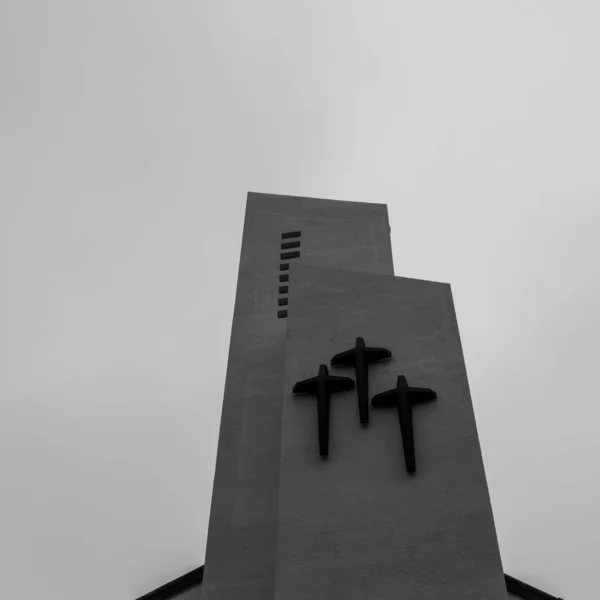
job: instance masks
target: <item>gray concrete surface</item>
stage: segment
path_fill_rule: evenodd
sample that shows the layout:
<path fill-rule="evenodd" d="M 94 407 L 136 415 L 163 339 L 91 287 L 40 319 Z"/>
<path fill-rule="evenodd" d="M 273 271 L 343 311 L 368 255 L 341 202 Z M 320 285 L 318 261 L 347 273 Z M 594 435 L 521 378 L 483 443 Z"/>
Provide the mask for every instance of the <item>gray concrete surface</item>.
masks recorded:
<path fill-rule="evenodd" d="M 451 291 L 448 284 L 319 267 L 296 262 L 291 268 L 291 291 L 283 398 L 281 461 L 277 541 L 276 600 L 376 600 L 404 598 L 418 600 L 507 600 L 506 588 Z M 332 355 L 353 346 L 356 336 L 363 336 L 368 345 L 390 348 L 394 358 L 371 368 L 370 397 L 395 385 L 397 374 L 405 374 L 410 385 L 432 387 L 438 394 L 438 400 L 414 408 L 414 419 L 417 471 L 412 477 L 405 470 L 398 416 L 394 409 L 371 411 L 370 426 L 363 430 L 358 421 L 356 391 L 333 396 L 329 460 L 323 462 L 318 454 L 315 400 L 291 395 L 294 382 L 314 375 L 320 363 L 328 364 Z M 331 368 L 331 374 L 349 375 L 347 370 Z"/>
<path fill-rule="evenodd" d="M 206 563 L 202 593 L 203 600 L 268 600 L 273 597 L 281 427 L 281 417 L 286 319 L 277 319 L 281 232 L 301 229 L 301 260 L 309 260 L 314 263 L 391 274 L 393 270 L 387 207 L 383 205 L 249 193 L 246 212 L 219 439 L 206 554 Z M 204 398 L 199 401 L 220 401 L 214 398 Z M 291 291 L 295 285 L 292 276 L 289 286 Z"/>

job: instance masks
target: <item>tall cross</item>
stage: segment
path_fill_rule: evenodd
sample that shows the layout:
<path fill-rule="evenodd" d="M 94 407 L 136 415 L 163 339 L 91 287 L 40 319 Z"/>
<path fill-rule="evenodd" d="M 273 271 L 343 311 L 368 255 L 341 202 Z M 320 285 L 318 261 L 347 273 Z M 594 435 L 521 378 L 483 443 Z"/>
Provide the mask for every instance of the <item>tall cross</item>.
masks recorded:
<path fill-rule="evenodd" d="M 363 337 L 356 337 L 355 347 L 350 350 L 337 354 L 331 359 L 331 366 L 353 366 L 355 370 L 360 422 L 364 426 L 368 425 L 369 420 L 368 401 L 368 365 L 381 360 L 391 357 L 391 352 L 384 348 L 366 347 Z"/>
<path fill-rule="evenodd" d="M 412 474 L 416 471 L 412 409 L 413 403 L 435 400 L 437 396 L 436 392 L 428 388 L 409 387 L 406 378 L 401 374 L 397 379 L 397 383 L 396 387 L 388 391 L 375 395 L 372 399 L 371 403 L 374 408 L 396 407 L 398 410 L 406 468 L 408 473 Z"/>
<path fill-rule="evenodd" d="M 354 389 L 355 385 L 354 381 L 347 377 L 334 376 L 328 374 L 327 365 L 321 364 L 319 368 L 319 372 L 317 376 L 298 382 L 293 387 L 293 394 L 309 394 L 317 397 L 317 409 L 319 444 L 319 452 L 322 457 L 328 456 L 329 440 L 330 406 L 330 396 L 333 393 Z"/>

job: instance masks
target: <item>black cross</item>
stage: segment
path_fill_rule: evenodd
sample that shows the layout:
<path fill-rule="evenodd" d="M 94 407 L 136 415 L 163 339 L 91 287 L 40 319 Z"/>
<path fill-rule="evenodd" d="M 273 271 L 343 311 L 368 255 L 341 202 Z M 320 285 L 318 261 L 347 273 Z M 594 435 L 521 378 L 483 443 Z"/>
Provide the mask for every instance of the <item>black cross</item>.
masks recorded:
<path fill-rule="evenodd" d="M 301 393 L 313 395 L 317 397 L 317 410 L 319 442 L 319 452 L 322 457 L 328 456 L 329 438 L 330 406 L 330 395 L 334 393 L 354 389 L 355 385 L 353 380 L 347 377 L 342 377 L 329 375 L 326 365 L 321 364 L 319 368 L 319 372 L 317 376 L 296 383 L 293 388 L 293 393 L 297 394 Z"/>
<path fill-rule="evenodd" d="M 356 337 L 355 348 L 335 355 L 331 360 L 331 366 L 353 366 L 355 370 L 360 422 L 363 425 L 367 426 L 369 421 L 368 400 L 368 365 L 381 360 L 391 357 L 391 352 L 384 348 L 380 348 L 366 347 L 363 337 Z"/>
<path fill-rule="evenodd" d="M 428 388 L 409 387 L 406 378 L 401 374 L 397 379 L 397 383 L 396 387 L 386 392 L 381 393 L 374 396 L 371 401 L 372 407 L 396 407 L 398 411 L 405 459 L 406 469 L 408 473 L 412 474 L 416 471 L 415 459 L 412 407 L 414 403 L 432 400 L 438 398 L 436 392 Z"/>

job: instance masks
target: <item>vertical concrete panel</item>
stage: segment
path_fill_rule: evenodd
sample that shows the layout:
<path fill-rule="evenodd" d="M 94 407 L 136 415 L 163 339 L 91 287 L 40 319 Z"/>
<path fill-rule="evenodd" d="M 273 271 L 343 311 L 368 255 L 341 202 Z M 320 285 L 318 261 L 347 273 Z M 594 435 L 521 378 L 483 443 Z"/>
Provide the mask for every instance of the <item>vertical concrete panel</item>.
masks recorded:
<path fill-rule="evenodd" d="M 348 267 L 380 273 L 393 273 L 387 208 L 382 205 L 250 193 L 248 196 L 222 413 L 209 526 L 202 600 L 267 600 L 273 597 L 281 430 L 281 417 L 286 320 L 277 318 L 279 290 L 279 266 L 282 261 L 280 257 L 283 231 L 301 230 L 300 258 L 319 264 Z M 290 277 L 289 288 L 293 291 L 294 283 Z"/>
<path fill-rule="evenodd" d="M 298 264 L 292 268 L 293 287 L 290 306 L 284 383 L 276 583 L 276 600 L 376 600 L 403 598 L 423 600 L 506 600 L 507 594 L 451 292 L 447 284 Z M 406 375 L 409 385 L 434 388 L 439 399 L 413 408 L 417 472 L 411 477 L 405 469 L 398 415 L 395 409 L 371 410 L 369 428 L 360 427 L 355 390 L 332 396 L 330 455 L 326 462 L 319 458 L 315 398 L 291 395 L 293 384 L 316 374 L 320 362 L 328 365 L 333 355 L 353 347 L 356 336 L 362 336 L 368 345 L 390 348 L 394 357 L 371 368 L 369 397 L 394 387 L 398 374 Z M 330 367 L 330 373 L 354 377 L 353 370 Z"/>

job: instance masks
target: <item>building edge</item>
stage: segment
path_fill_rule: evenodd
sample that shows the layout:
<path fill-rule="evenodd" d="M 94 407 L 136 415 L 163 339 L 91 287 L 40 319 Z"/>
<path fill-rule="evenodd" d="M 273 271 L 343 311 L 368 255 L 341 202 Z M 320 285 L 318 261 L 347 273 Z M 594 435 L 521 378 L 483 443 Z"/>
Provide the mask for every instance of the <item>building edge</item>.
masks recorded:
<path fill-rule="evenodd" d="M 203 580 L 204 568 L 204 564 L 186 574 L 144 595 L 137 598 L 136 600 L 174 600 L 181 594 L 201 585 Z M 565 600 L 552 595 L 528 584 L 505 573 L 504 575 L 507 592 L 523 600 Z"/>

